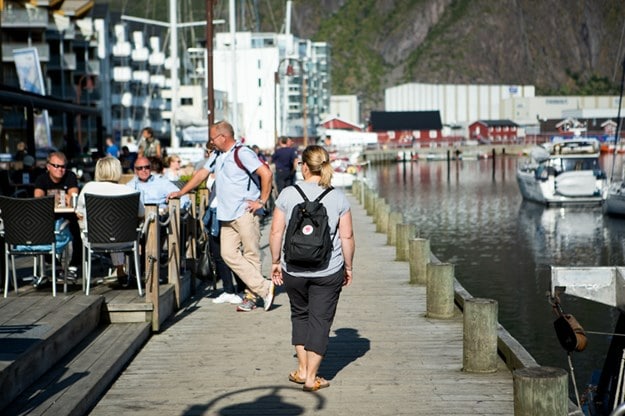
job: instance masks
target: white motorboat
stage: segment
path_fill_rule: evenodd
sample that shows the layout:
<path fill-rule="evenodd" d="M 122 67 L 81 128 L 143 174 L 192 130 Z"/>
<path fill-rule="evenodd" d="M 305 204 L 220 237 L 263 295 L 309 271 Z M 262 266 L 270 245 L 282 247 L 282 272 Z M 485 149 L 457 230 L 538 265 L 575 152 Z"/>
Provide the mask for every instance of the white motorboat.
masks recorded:
<path fill-rule="evenodd" d="M 606 198 L 608 186 L 606 176 L 601 168 L 599 160 L 600 152 L 599 142 L 592 138 L 575 137 L 575 138 L 559 140 L 536 147 L 530 151 L 529 160 L 519 164 L 516 175 L 519 188 L 524 199 L 548 205 L 587 204 L 602 204 Z"/>
<path fill-rule="evenodd" d="M 612 181 L 609 187 L 607 196 L 604 205 L 604 212 L 609 215 L 621 216 L 625 216 L 625 182 L 621 181 Z"/>

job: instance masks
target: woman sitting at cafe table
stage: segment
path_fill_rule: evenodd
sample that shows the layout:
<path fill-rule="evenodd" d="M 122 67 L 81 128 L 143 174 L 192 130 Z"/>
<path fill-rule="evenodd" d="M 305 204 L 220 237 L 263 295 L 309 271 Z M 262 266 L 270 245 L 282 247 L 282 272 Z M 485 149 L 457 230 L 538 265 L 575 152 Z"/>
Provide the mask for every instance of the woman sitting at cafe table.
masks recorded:
<path fill-rule="evenodd" d="M 126 195 L 138 192 L 122 184 L 118 183 L 122 175 L 122 171 L 121 162 L 116 158 L 111 156 L 107 156 L 97 161 L 95 169 L 95 181 L 89 182 L 84 186 L 78 198 L 76 211 L 81 229 L 85 229 L 86 220 L 85 194 L 112 196 Z M 111 253 L 111 259 L 116 271 L 117 279 L 120 286 L 124 287 L 128 287 L 129 283 L 129 278 L 124 269 L 125 257 L 124 253 Z M 137 215 L 141 219 L 144 215 L 144 204 L 140 201 Z"/>

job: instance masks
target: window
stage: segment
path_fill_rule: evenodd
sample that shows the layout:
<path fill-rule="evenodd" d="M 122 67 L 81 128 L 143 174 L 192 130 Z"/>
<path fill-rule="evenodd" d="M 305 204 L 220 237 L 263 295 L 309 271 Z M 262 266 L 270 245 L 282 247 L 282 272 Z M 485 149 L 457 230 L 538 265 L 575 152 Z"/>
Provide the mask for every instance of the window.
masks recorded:
<path fill-rule="evenodd" d="M 193 98 L 189 97 L 185 97 L 180 99 L 180 103 L 181 105 L 192 106 L 193 104 Z"/>

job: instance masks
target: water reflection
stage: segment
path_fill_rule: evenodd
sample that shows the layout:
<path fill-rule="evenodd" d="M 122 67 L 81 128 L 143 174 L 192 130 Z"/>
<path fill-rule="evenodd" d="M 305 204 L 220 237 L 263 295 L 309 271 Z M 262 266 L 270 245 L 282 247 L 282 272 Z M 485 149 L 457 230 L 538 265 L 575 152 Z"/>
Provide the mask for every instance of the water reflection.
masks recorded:
<path fill-rule="evenodd" d="M 366 175 L 380 196 L 385 198 L 393 210 L 403 212 L 406 221 L 415 223 L 420 237 L 429 238 L 433 253 L 441 260 L 455 264 L 456 277 L 474 296 L 490 298 L 499 301 L 499 320 L 528 350 L 540 364 L 568 369 L 565 352 L 558 343 L 553 328 L 555 316 L 547 299 L 550 282 L 550 266 L 596 266 L 625 265 L 623 242 L 625 235 L 625 219 L 605 217 L 600 207 L 580 207 L 549 208 L 522 201 L 515 179 L 516 157 L 506 157 L 493 160 L 439 162 L 412 162 L 373 166 Z M 574 314 L 587 330 L 611 332 L 616 322 L 617 312 L 608 307 L 580 299 L 564 296 L 562 300 L 566 311 Z M 606 336 L 590 335 L 588 349 L 574 357 L 578 383 L 583 386 L 589 380 L 591 371 L 602 366 L 609 340 Z M 609 172 L 612 159 L 603 161 L 604 169 Z"/>

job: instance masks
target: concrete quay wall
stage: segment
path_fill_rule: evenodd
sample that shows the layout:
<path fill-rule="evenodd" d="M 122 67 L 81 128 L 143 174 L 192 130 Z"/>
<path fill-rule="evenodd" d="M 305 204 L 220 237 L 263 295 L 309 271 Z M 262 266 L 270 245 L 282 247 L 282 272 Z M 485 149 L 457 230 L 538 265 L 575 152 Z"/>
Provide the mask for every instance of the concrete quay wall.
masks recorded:
<path fill-rule="evenodd" d="M 481 157 L 481 158 L 506 155 L 511 156 L 517 156 L 522 155 L 524 150 L 531 147 L 532 143 L 524 143 L 522 144 L 480 145 L 465 145 L 437 147 L 416 147 L 394 148 L 367 149 L 363 152 L 361 158 L 365 161 L 372 163 L 380 163 L 401 160 L 398 156 L 401 153 L 406 160 L 411 159 L 427 160 L 430 155 L 436 158 L 444 158 L 447 153 L 453 158 L 457 150 L 465 157 Z"/>

